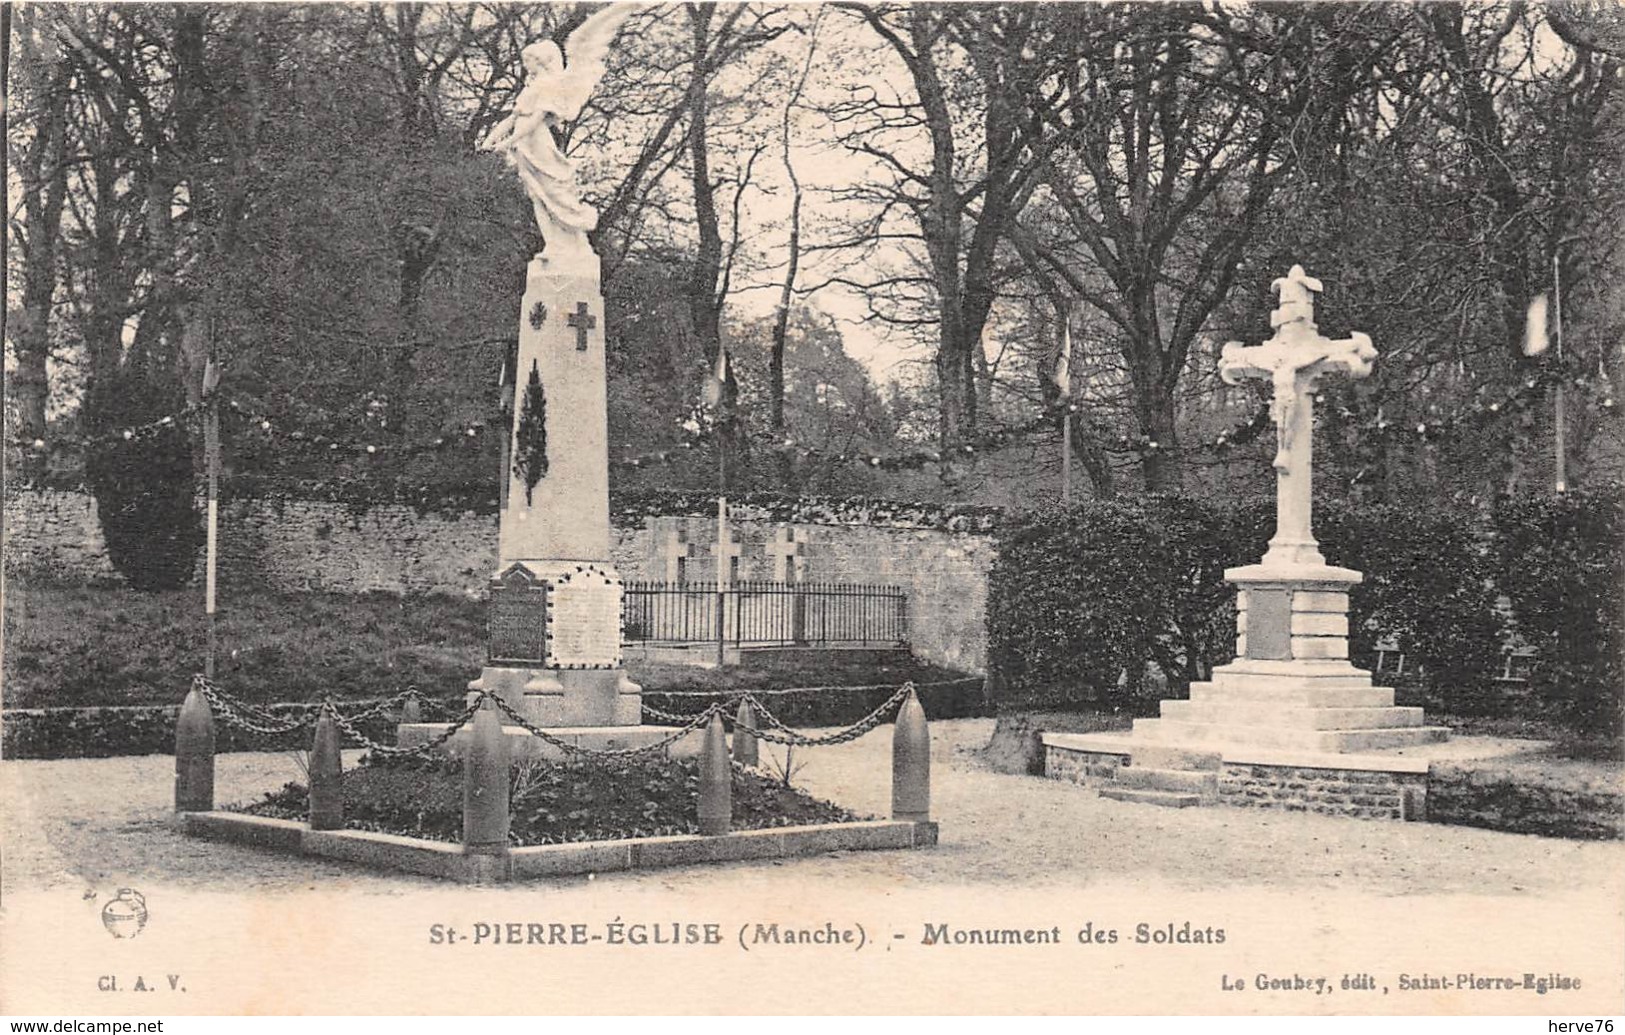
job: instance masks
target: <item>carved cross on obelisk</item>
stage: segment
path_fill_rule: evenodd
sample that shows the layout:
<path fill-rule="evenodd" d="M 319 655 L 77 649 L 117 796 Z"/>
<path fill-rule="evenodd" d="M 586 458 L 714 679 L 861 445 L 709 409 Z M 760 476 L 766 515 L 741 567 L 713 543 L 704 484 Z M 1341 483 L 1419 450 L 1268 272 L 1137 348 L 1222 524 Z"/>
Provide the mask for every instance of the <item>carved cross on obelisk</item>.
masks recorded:
<path fill-rule="evenodd" d="M 578 351 L 585 351 L 588 347 L 588 338 L 590 330 L 596 327 L 597 319 L 590 311 L 587 302 L 577 302 L 576 310 L 568 315 L 567 320 L 568 325 L 576 330 L 576 347 Z"/>
<path fill-rule="evenodd" d="M 1245 377 L 1270 378 L 1273 389 L 1271 415 L 1277 427 L 1278 448 L 1273 462 L 1277 473 L 1277 526 L 1263 564 L 1325 565 L 1311 530 L 1313 393 L 1321 376 L 1342 371 L 1356 378 L 1368 375 L 1378 354 L 1367 334 L 1359 333 L 1337 341 L 1321 336 L 1315 323 L 1312 292 L 1322 291 L 1321 282 L 1307 275 L 1301 265 L 1294 265 L 1287 275 L 1271 283 L 1281 302 L 1270 316 L 1275 336 L 1258 346 L 1248 347 L 1233 341 L 1223 345 L 1219 373 L 1226 383 L 1235 384 Z"/>

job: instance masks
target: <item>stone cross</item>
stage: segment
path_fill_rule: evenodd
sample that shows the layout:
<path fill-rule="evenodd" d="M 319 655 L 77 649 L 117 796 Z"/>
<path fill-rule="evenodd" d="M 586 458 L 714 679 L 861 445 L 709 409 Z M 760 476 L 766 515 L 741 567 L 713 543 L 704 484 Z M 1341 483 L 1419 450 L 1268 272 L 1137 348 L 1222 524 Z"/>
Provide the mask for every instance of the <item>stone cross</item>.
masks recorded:
<path fill-rule="evenodd" d="M 596 327 L 597 319 L 592 315 L 586 302 L 577 302 L 575 311 L 569 314 L 567 318 L 568 325 L 576 330 L 576 347 L 578 351 L 585 351 L 588 347 L 588 335 L 590 330 Z"/>
<path fill-rule="evenodd" d="M 661 550 L 666 563 L 666 581 L 670 583 L 679 583 L 686 580 L 686 560 L 692 555 L 693 545 L 687 542 L 686 532 L 674 528 L 667 531 Z"/>
<path fill-rule="evenodd" d="M 1341 372 L 1357 378 L 1368 375 L 1378 354 L 1367 335 L 1357 332 L 1347 339 L 1331 340 L 1320 335 L 1314 320 L 1313 292 L 1322 290 L 1321 282 L 1307 275 L 1300 265 L 1294 265 L 1287 275 L 1271 283 L 1281 302 L 1271 315 L 1274 337 L 1259 345 L 1245 348 L 1240 342 L 1227 342 L 1221 351 L 1220 374 L 1225 383 L 1234 384 L 1245 378 L 1270 378 L 1272 385 L 1271 415 L 1277 427 L 1277 451 L 1272 463 L 1277 472 L 1277 527 L 1263 564 L 1325 565 L 1311 530 L 1311 505 L 1313 393 L 1323 375 Z"/>
<path fill-rule="evenodd" d="M 806 543 L 806 533 L 789 525 L 780 525 L 774 537 L 766 544 L 765 551 L 773 558 L 773 579 L 777 582 L 802 582 L 805 574 L 805 558 L 801 552 Z"/>
<path fill-rule="evenodd" d="M 725 542 L 718 542 L 714 548 L 718 551 L 717 562 L 717 578 L 719 583 L 736 581 L 738 561 L 743 552 L 743 546 L 736 531 L 728 528 Z"/>

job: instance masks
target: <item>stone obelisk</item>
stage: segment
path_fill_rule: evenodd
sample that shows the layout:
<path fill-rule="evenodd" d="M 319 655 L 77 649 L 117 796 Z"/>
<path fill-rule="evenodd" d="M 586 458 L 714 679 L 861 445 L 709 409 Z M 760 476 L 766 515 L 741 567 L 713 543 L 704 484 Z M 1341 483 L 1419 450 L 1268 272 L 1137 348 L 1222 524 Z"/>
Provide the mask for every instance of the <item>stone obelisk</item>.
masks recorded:
<path fill-rule="evenodd" d="M 470 689 L 495 689 L 539 725 L 557 727 L 637 725 L 641 720 L 641 691 L 621 670 L 622 583 L 610 560 L 605 348 L 603 309 L 594 256 L 589 268 L 554 269 L 540 256 L 529 264 L 513 390 L 515 394 L 506 488 L 500 520 L 498 569 L 490 586 L 488 663 Z"/>
<path fill-rule="evenodd" d="M 571 159 L 559 151 L 555 129 L 578 115 L 604 70 L 605 55 L 632 7 L 613 4 L 589 17 L 568 39 L 569 61 L 552 40 L 540 40 L 525 47 L 526 84 L 511 115 L 496 128 L 486 147 L 502 152 L 529 194 L 544 249 L 529 262 L 520 319 L 508 467 L 500 521 L 499 564 L 490 586 L 488 663 L 469 689 L 496 691 L 538 725 L 556 727 L 632 726 L 641 723 L 641 691 L 621 670 L 622 584 L 610 561 L 609 544 L 605 329 L 599 259 L 587 239 L 598 215 L 580 199 Z"/>

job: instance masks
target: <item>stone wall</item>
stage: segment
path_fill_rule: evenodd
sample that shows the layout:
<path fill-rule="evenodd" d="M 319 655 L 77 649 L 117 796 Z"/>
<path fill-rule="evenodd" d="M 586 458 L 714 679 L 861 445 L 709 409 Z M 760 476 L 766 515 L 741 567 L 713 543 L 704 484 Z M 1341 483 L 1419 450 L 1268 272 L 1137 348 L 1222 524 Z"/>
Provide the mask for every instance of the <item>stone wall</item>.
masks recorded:
<path fill-rule="evenodd" d="M 1044 775 L 1049 778 L 1075 783 L 1083 786 L 1097 788 L 1114 785 L 1118 770 L 1127 764 L 1129 755 L 1125 754 L 1081 751 L 1045 745 Z"/>
<path fill-rule="evenodd" d="M 1424 772 L 1329 768 L 1322 765 L 1263 764 L 1225 759 L 1217 772 L 1217 804 L 1309 812 L 1355 817 L 1414 820 L 1432 818 L 1428 812 L 1429 774 Z M 1119 752 L 1046 744 L 1045 749 L 1045 776 L 1098 789 L 1114 786 L 1133 752 L 1127 746 Z"/>
<path fill-rule="evenodd" d="M 36 573 L 71 581 L 85 581 L 113 577 L 114 573 L 106 551 L 94 498 L 89 493 L 41 489 L 6 494 L 4 500 L 4 554 L 6 569 L 10 572 Z"/>
<path fill-rule="evenodd" d="M 359 505 L 328 500 L 240 497 L 221 504 L 219 576 L 223 587 L 252 582 L 283 590 L 423 592 L 480 595 L 495 567 L 498 515 L 473 511 L 449 514 L 402 504 Z M 949 531 L 922 515 L 847 511 L 842 522 L 776 521 L 761 511 L 746 506 L 731 524 L 740 580 L 773 580 L 777 573 L 768 545 L 776 540 L 796 541 L 803 580 L 901 585 L 909 596 L 910 644 L 922 660 L 978 674 L 984 671 L 986 638 L 983 614 L 994 544 L 987 531 Z M 105 550 L 93 497 L 83 492 L 24 489 L 4 497 L 6 569 L 77 581 L 117 578 Z M 683 576 L 694 582 L 715 579 L 716 527 L 714 518 L 655 516 L 620 507 L 611 538 L 612 560 L 626 580 L 664 580 L 671 570 L 671 537 L 687 541 Z"/>
<path fill-rule="evenodd" d="M 1226 761 L 1219 774 L 1219 797 L 1224 804 L 1323 813 L 1364 818 L 1412 819 L 1426 815 L 1423 804 L 1428 782 L 1426 774 L 1359 770 L 1239 764 Z"/>

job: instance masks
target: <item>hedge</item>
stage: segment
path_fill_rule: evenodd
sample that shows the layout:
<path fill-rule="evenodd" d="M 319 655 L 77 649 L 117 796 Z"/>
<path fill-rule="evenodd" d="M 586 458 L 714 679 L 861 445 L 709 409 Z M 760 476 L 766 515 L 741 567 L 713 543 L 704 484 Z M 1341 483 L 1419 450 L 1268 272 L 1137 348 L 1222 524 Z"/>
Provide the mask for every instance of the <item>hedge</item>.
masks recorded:
<path fill-rule="evenodd" d="M 1494 543 L 1498 585 L 1509 596 L 1518 634 L 1537 652 L 1530 675 L 1531 692 L 1571 725 L 1617 735 L 1625 718 L 1625 497 L 1617 489 L 1509 498 L 1494 513 Z"/>
<path fill-rule="evenodd" d="M 1262 497 L 1233 502 L 1164 495 L 1079 503 L 1007 519 L 999 530 L 997 559 L 991 570 L 987 614 L 990 665 L 997 672 L 1001 705 L 1090 701 L 1134 709 L 1168 692 L 1178 696 L 1234 655 L 1234 590 L 1222 580 L 1225 568 L 1258 562 L 1274 528 L 1274 500 Z M 1362 570 L 1366 579 L 1350 593 L 1350 648 L 1354 663 L 1370 667 L 1378 636 L 1390 636 L 1425 671 L 1423 690 L 1448 702 L 1468 702 L 1475 689 L 1488 684 L 1501 654 L 1504 632 L 1496 607 L 1484 525 L 1472 511 L 1417 505 L 1362 505 L 1327 499 L 1316 501 L 1316 530 L 1328 562 Z M 1142 688 L 1140 677 L 1150 661 L 1168 677 L 1168 688 Z"/>
<path fill-rule="evenodd" d="M 1453 763 L 1436 763 L 1429 769 L 1426 799 L 1427 821 L 1546 836 L 1582 839 L 1625 839 L 1625 799 L 1616 782 L 1541 771 L 1538 765 L 1499 765 L 1495 759 Z"/>
<path fill-rule="evenodd" d="M 846 726 L 862 718 L 892 695 L 896 687 L 825 688 L 813 693 L 762 693 L 760 697 L 775 717 L 789 725 L 799 727 L 823 727 Z M 993 713 L 981 677 L 969 677 L 955 682 L 919 687 L 918 696 L 929 721 L 987 716 Z M 646 691 L 642 695 L 646 705 L 674 714 L 691 714 L 699 712 L 715 701 L 728 699 L 732 692 L 678 694 Z"/>
<path fill-rule="evenodd" d="M 6 709 L 0 715 L 0 757 L 16 759 L 88 758 L 173 753 L 178 705 Z M 768 694 L 765 698 L 775 717 L 793 726 L 843 726 L 857 721 L 891 696 L 895 688 L 824 689 L 814 694 Z M 991 715 L 980 677 L 920 688 L 919 696 L 930 720 Z M 216 717 L 217 752 L 302 750 L 310 748 L 311 728 L 270 736 L 251 734 L 233 727 Z M 711 695 L 644 693 L 644 701 L 652 707 L 678 714 L 697 713 L 728 692 Z M 264 709 L 281 721 L 297 717 L 314 720 L 321 702 L 275 704 Z M 362 721 L 361 726 L 368 737 L 383 743 L 394 743 L 396 718 L 385 715 Z M 463 708 L 463 697 L 424 701 L 424 721 L 443 721 Z M 354 714 L 381 702 L 377 699 L 341 702 L 340 711 Z"/>
<path fill-rule="evenodd" d="M 96 758 L 128 755 L 173 754 L 179 705 L 72 707 L 33 709 L 7 709 L 0 713 L 0 756 L 10 759 Z M 310 727 L 271 736 L 249 733 L 216 718 L 216 752 L 307 750 L 313 733 Z M 279 720 L 307 719 L 313 724 L 322 702 L 273 704 L 263 709 Z M 361 721 L 360 726 L 367 736 L 382 743 L 394 743 L 396 719 L 386 715 Z M 424 721 L 441 721 L 461 710 L 462 698 L 423 701 Z M 339 711 L 353 714 L 380 703 L 380 699 L 343 701 Z"/>
<path fill-rule="evenodd" d="M 332 502 L 363 512 L 378 506 L 411 506 L 418 514 L 491 516 L 499 511 L 499 495 L 493 478 L 423 484 L 408 482 L 380 483 L 352 478 L 288 480 L 240 473 L 221 482 L 221 501 Z M 987 533 L 1004 519 L 1006 510 L 996 506 L 887 499 L 867 496 L 807 496 L 757 491 L 729 496 L 730 512 L 736 520 L 929 529 L 953 532 Z M 713 517 L 717 511 L 715 491 L 614 487 L 609 496 L 612 523 L 619 527 L 636 527 L 649 517 Z M 54 475 L 5 483 L 4 494 L 12 499 L 30 491 L 59 492 L 88 492 L 82 478 Z"/>

